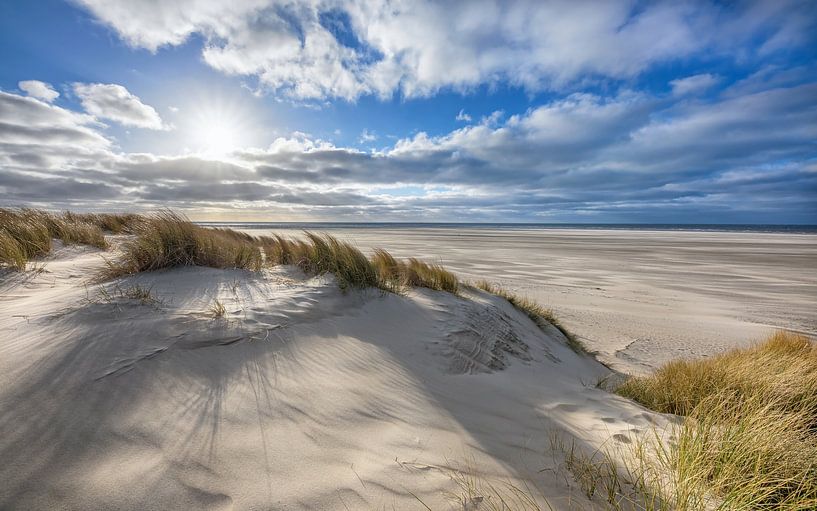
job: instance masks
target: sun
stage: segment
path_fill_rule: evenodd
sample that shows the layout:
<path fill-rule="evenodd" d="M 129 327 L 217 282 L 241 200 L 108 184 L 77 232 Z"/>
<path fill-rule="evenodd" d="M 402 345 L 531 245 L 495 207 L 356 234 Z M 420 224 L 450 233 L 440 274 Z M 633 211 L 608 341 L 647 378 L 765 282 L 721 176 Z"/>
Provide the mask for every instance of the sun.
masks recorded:
<path fill-rule="evenodd" d="M 231 125 L 221 120 L 215 120 L 204 123 L 197 128 L 194 138 L 194 150 L 200 153 L 221 156 L 228 154 L 239 147 L 238 132 L 236 126 Z"/>
<path fill-rule="evenodd" d="M 198 98 L 184 120 L 183 137 L 181 141 L 187 151 L 212 157 L 224 157 L 238 150 L 252 145 L 256 138 L 253 127 L 257 125 L 253 112 L 245 105 L 230 98 L 209 96 Z"/>

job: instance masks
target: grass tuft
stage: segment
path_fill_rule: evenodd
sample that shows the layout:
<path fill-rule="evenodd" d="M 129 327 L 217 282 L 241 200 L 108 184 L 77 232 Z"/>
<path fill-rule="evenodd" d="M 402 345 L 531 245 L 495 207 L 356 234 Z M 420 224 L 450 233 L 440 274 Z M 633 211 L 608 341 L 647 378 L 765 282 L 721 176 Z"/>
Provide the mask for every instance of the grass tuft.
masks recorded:
<path fill-rule="evenodd" d="M 576 352 L 585 354 L 589 352 L 582 343 L 560 323 L 551 309 L 546 308 L 526 297 L 520 297 L 505 289 L 485 280 L 481 280 L 474 283 L 474 286 L 484 291 L 504 298 L 512 305 L 519 310 L 523 312 L 536 324 L 541 328 L 551 325 L 558 329 L 566 338 L 568 346 Z"/>
<path fill-rule="evenodd" d="M 97 227 L 104 231 L 114 234 L 130 234 L 134 232 L 136 227 L 146 220 L 144 216 L 137 214 L 129 213 L 125 214 L 109 213 L 81 213 L 65 212 L 64 216 L 67 220 L 89 224 Z"/>
<path fill-rule="evenodd" d="M 714 498 L 725 509 L 817 509 L 817 347 L 804 336 L 779 332 L 763 343 L 746 349 L 739 349 L 706 359 L 674 361 L 663 366 L 650 376 L 629 379 L 616 391 L 656 411 L 685 416 L 674 443 L 657 449 L 660 468 L 671 475 L 673 501 L 680 509 L 705 509 Z"/>
<path fill-rule="evenodd" d="M 377 249 L 370 259 L 351 244 L 339 240 L 331 235 L 305 232 L 306 240 L 290 240 L 279 236 L 259 238 L 258 242 L 263 248 L 267 265 L 287 264 L 296 265 L 308 274 L 334 273 L 341 288 L 357 287 L 355 288 L 377 287 L 390 292 L 400 293 L 410 287 L 421 287 L 457 293 L 459 284 L 456 276 L 439 265 L 425 263 L 413 258 L 406 261 L 397 260 L 383 249 Z"/>
<path fill-rule="evenodd" d="M 300 256 L 297 264 L 307 273 L 317 274 L 330 273 L 334 274 L 341 288 L 355 287 L 361 288 L 378 286 L 378 276 L 370 261 L 357 249 L 348 243 L 340 241 L 331 235 L 325 234 L 320 235 L 308 232 L 306 234 L 309 243 L 304 246 L 304 251 Z"/>
<path fill-rule="evenodd" d="M 28 209 L 12 209 L 0 208 L 0 265 L 7 266 L 19 270 L 24 270 L 29 260 L 46 255 L 52 251 L 52 239 L 60 239 L 65 245 L 80 244 L 104 248 L 108 246 L 102 231 L 98 226 L 84 221 L 70 214 L 55 214 L 40 210 Z"/>
<path fill-rule="evenodd" d="M 371 259 L 372 264 L 376 270 L 381 288 L 393 292 L 399 293 L 409 287 L 422 287 L 449 292 L 456 295 L 459 288 L 459 282 L 456 276 L 439 265 L 425 263 L 412 257 L 406 261 L 399 261 L 384 249 L 376 249 Z"/>
<path fill-rule="evenodd" d="M 135 238 L 124 243 L 122 248 L 123 254 L 119 260 L 109 262 L 108 268 L 99 276 L 103 279 L 114 278 L 135 273 L 179 266 L 197 265 L 218 268 L 235 268 L 257 270 L 262 266 L 262 252 L 252 237 L 226 229 L 210 229 L 195 225 L 182 215 L 169 211 L 165 211 L 146 218 L 134 226 Z"/>
<path fill-rule="evenodd" d="M 215 319 L 223 318 L 226 313 L 226 309 L 223 303 L 216 298 L 209 308 L 209 313 L 212 318 Z"/>

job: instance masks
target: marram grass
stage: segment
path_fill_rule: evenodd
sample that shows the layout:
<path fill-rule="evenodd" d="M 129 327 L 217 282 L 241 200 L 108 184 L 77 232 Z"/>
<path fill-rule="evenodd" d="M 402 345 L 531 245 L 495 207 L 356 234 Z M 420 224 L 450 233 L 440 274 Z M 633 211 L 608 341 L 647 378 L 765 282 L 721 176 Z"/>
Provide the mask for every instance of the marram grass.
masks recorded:
<path fill-rule="evenodd" d="M 52 251 L 52 239 L 60 239 L 65 245 L 78 244 L 89 245 L 101 248 L 107 248 L 107 243 L 100 227 L 68 213 L 58 214 L 32 209 L 16 209 L 0 208 L 0 266 L 5 266 L 20 270 L 25 270 L 27 261 L 46 255 Z"/>
<path fill-rule="evenodd" d="M 237 268 L 257 271 L 265 266 L 296 265 L 308 274 L 333 273 L 342 289 L 374 287 L 398 293 L 412 287 L 421 287 L 457 293 L 459 282 L 455 275 L 437 264 L 431 264 L 412 258 L 405 261 L 395 259 L 384 250 L 377 250 L 370 259 L 352 245 L 327 234 L 305 233 L 305 239 L 288 239 L 278 236 L 257 237 L 229 229 L 197 226 L 182 215 L 171 211 L 164 211 L 151 215 L 100 213 L 51 213 L 41 210 L 0 208 L 0 265 L 24 270 L 29 260 L 46 255 L 51 251 L 53 238 L 68 244 L 82 244 L 108 248 L 104 233 L 131 235 L 121 246 L 121 254 L 109 261 L 106 269 L 97 276 L 97 280 L 106 280 L 136 273 L 180 266 L 205 266 L 217 268 Z"/>
<path fill-rule="evenodd" d="M 127 220 L 127 229 L 135 235 L 123 244 L 121 256 L 110 262 L 107 269 L 99 276 L 103 280 L 135 273 L 179 266 L 193 265 L 258 270 L 265 266 L 294 265 L 311 275 L 333 273 L 341 289 L 376 287 L 393 292 L 399 292 L 410 287 L 423 287 L 457 293 L 458 279 L 454 274 L 435 264 L 430 264 L 414 259 L 400 262 L 383 250 L 379 250 L 369 259 L 357 248 L 328 234 L 305 233 L 305 239 L 287 239 L 280 236 L 254 236 L 229 229 L 204 227 L 196 225 L 183 216 L 169 210 L 150 216 Z"/>
<path fill-rule="evenodd" d="M 676 509 L 817 510 L 817 346 L 804 336 L 779 332 L 761 344 L 745 349 L 738 349 L 706 359 L 671 361 L 650 376 L 629 379 L 616 392 L 659 412 L 684 415 L 683 423 L 674 431 L 677 439 L 656 449 L 658 468 L 669 477 L 670 499 Z"/>
<path fill-rule="evenodd" d="M 114 278 L 130 274 L 173 267 L 198 265 L 219 268 L 236 268 L 258 270 L 262 265 L 262 252 L 252 237 L 226 229 L 213 229 L 195 225 L 182 215 L 169 211 L 164 211 L 144 219 L 133 227 L 135 237 L 123 244 L 121 257 L 114 261 L 109 261 L 108 268 L 99 276 L 104 279 Z"/>

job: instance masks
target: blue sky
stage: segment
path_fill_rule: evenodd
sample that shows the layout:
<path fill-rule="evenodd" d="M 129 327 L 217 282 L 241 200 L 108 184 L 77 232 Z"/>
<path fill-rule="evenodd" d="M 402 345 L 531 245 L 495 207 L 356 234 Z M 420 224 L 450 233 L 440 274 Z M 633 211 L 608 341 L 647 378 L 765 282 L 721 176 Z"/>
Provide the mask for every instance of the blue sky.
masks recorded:
<path fill-rule="evenodd" d="M 273 0 L 45 1 L 0 4 L 0 201 L 7 205 L 104 210 L 179 208 L 194 218 L 264 220 L 778 223 L 817 223 L 817 3 L 803 1 L 707 2 L 440 2 L 331 1 L 277 2 Z"/>

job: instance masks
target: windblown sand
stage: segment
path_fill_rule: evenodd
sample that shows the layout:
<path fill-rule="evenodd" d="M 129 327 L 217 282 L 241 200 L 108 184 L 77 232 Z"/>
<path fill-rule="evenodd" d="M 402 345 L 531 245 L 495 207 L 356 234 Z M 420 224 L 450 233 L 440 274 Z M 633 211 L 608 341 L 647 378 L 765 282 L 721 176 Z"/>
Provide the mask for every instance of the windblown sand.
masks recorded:
<path fill-rule="evenodd" d="M 609 366 L 624 372 L 642 374 L 668 360 L 679 357 L 700 357 L 760 340 L 780 327 L 817 337 L 817 234 L 798 234 L 677 231 L 538 229 L 395 229 L 367 228 L 327 230 L 336 236 L 353 241 L 363 250 L 382 247 L 401 257 L 416 257 L 439 261 L 465 279 L 487 279 L 554 309 L 558 318 Z M 246 230 L 258 234 L 265 231 Z"/>
<path fill-rule="evenodd" d="M 487 503 L 465 497 L 456 479 L 469 478 L 528 489 L 545 509 L 603 509 L 602 496 L 588 502 L 563 464 L 563 454 L 550 443 L 554 437 L 585 452 L 618 445 L 625 450 L 633 437 L 667 420 L 594 386 L 609 370 L 594 360 L 572 352 L 556 329 L 543 332 L 502 298 L 466 289 L 461 296 L 418 289 L 401 296 L 373 290 L 341 292 L 330 277 L 307 278 L 294 268 L 282 267 L 260 273 L 194 267 L 147 273 L 101 286 L 89 284 L 88 277 L 105 265 L 100 250 L 72 247 L 59 249 L 34 272 L 0 274 L 0 509 L 462 509 L 484 509 Z M 366 247 L 383 246 L 398 255 L 440 260 L 466 278 L 488 278 L 552 306 L 563 320 L 608 362 L 622 369 L 642 370 L 676 355 L 702 355 L 758 338 L 776 326 L 815 332 L 815 237 L 808 236 L 684 233 L 435 231 L 393 231 L 357 230 L 340 234 Z M 135 285 L 150 289 L 162 303 L 142 303 L 119 293 Z M 226 317 L 214 319 L 207 313 L 215 298 L 226 304 Z"/>
<path fill-rule="evenodd" d="M 465 291 L 461 297 L 428 290 L 412 290 L 405 297 L 373 290 L 341 292 L 331 277 L 309 278 L 286 266 L 261 273 L 203 268 L 186 268 L 143 274 L 99 287 L 86 281 L 103 263 L 99 250 L 62 247 L 36 272 L 2 274 L 0 295 L 0 509 L 427 509 L 482 509 L 479 499 L 469 499 L 455 481 L 464 477 L 529 489 L 544 508 L 569 509 L 593 507 L 564 468 L 562 453 L 550 446 L 554 437 L 589 452 L 613 441 L 624 445 L 661 418 L 593 386 L 608 370 L 594 360 L 572 352 L 556 328 L 545 333 L 501 298 L 478 291 Z M 150 289 L 163 303 L 144 303 L 121 294 L 135 284 Z M 226 317 L 214 320 L 207 312 L 216 297 L 226 305 Z"/>

